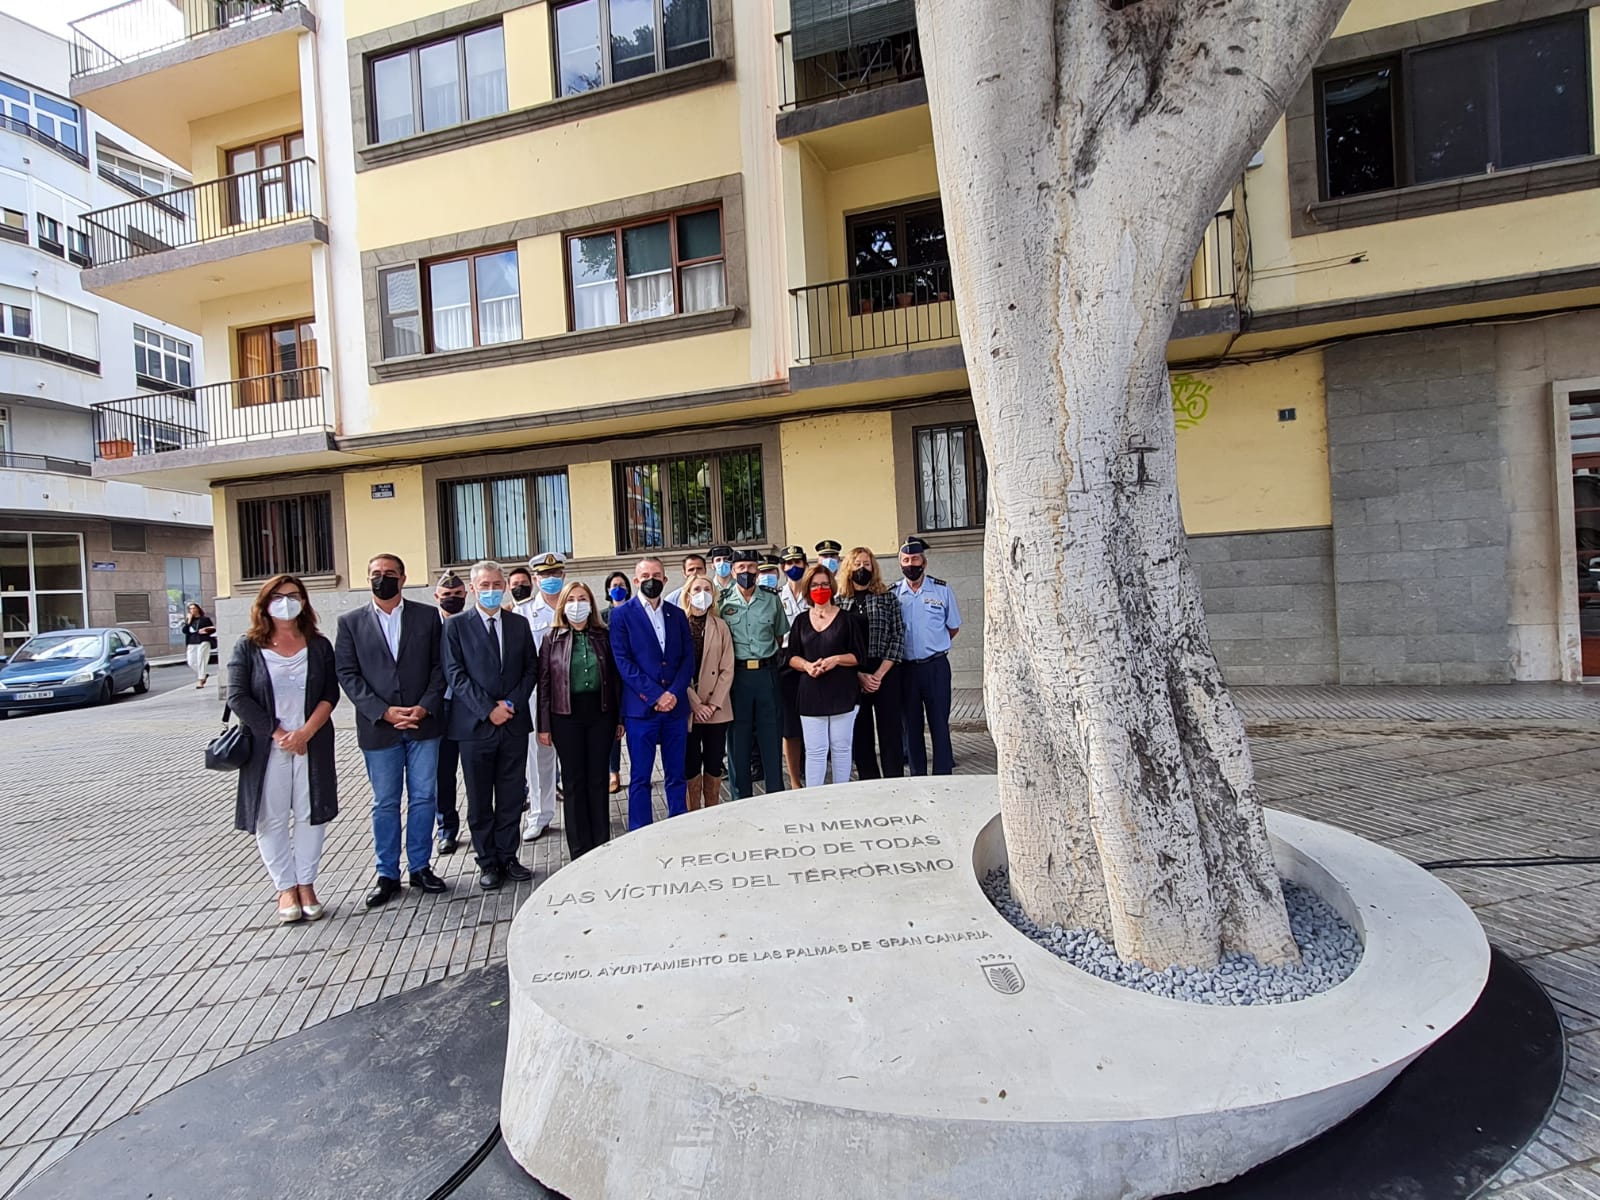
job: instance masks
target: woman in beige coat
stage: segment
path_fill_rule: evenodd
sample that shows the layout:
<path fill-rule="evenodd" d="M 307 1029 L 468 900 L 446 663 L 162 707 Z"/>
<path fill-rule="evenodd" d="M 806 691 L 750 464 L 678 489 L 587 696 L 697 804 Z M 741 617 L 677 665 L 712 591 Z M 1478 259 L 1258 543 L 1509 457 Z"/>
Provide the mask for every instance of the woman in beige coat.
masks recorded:
<path fill-rule="evenodd" d="M 694 646 L 696 669 L 687 691 L 691 718 L 686 747 L 687 809 L 692 810 L 719 803 L 728 727 L 732 719 L 730 695 L 733 670 L 733 650 L 731 633 L 725 621 L 715 613 L 716 588 L 711 579 L 702 576 L 690 580 L 682 593 L 682 606 L 688 617 Z"/>

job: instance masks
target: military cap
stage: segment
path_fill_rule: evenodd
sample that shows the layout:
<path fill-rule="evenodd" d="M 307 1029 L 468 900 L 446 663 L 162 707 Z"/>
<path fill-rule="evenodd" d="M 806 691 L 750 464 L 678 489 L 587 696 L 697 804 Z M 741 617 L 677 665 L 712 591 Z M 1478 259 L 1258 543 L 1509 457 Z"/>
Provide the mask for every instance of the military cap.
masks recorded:
<path fill-rule="evenodd" d="M 713 559 L 721 557 L 732 559 L 736 557 L 732 547 L 725 544 L 720 544 L 709 547 L 708 556 Z"/>
<path fill-rule="evenodd" d="M 920 537 L 915 535 L 907 535 L 899 550 L 900 553 L 909 555 L 920 554 L 925 554 L 929 548 L 928 543 Z"/>
<path fill-rule="evenodd" d="M 815 551 L 820 555 L 840 555 L 843 551 L 842 545 L 837 540 L 826 539 L 816 544 Z"/>
<path fill-rule="evenodd" d="M 551 552 L 547 551 L 530 560 L 529 566 L 536 574 L 547 574 L 557 571 L 564 570 L 567 561 L 564 555 L 558 552 Z"/>
<path fill-rule="evenodd" d="M 809 556 L 802 546 L 796 544 L 783 547 L 780 556 L 781 563 L 797 562 L 806 562 Z"/>

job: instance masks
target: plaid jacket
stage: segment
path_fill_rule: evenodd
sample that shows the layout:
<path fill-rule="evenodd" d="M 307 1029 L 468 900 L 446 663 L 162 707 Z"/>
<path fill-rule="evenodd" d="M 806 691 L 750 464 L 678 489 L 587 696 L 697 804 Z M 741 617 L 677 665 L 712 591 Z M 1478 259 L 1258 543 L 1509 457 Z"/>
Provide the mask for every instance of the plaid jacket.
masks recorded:
<path fill-rule="evenodd" d="M 904 622 L 898 599 L 892 591 L 879 594 L 863 592 L 849 598 L 841 597 L 838 601 L 840 608 L 858 613 L 866 621 L 868 653 L 874 659 L 886 659 L 898 663 L 904 659 Z"/>

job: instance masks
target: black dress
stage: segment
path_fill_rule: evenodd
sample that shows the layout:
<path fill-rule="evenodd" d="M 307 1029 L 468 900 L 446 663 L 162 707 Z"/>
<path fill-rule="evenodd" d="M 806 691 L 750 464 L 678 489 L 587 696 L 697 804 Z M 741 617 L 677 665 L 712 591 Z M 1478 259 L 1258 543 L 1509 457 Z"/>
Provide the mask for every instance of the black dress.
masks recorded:
<path fill-rule="evenodd" d="M 864 623 L 848 611 L 840 610 L 828 627 L 820 632 L 813 628 L 810 610 L 797 614 L 792 623 L 786 654 L 812 662 L 835 655 L 854 654 L 859 664 L 866 658 L 866 641 Z M 816 678 L 801 673 L 796 707 L 802 716 L 836 716 L 848 713 L 857 707 L 859 692 L 856 667 L 838 666 Z"/>

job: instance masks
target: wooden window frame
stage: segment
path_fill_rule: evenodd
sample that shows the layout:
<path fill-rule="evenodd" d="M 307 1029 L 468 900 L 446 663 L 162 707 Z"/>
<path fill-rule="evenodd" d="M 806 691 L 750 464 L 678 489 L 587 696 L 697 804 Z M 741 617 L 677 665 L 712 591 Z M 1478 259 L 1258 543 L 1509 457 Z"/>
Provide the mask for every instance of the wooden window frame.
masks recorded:
<path fill-rule="evenodd" d="M 768 504 L 766 495 L 769 476 L 764 449 L 760 444 L 730 446 L 613 461 L 612 478 L 617 554 L 623 554 L 704 550 L 705 546 L 698 543 L 679 544 L 668 540 L 673 522 L 673 499 L 670 482 L 670 471 L 662 471 L 661 500 L 663 516 L 662 544 L 654 546 L 634 542 L 629 536 L 626 497 L 624 491 L 624 473 L 631 468 L 652 465 L 666 467 L 673 462 L 704 460 L 709 475 L 708 492 L 712 498 L 710 513 L 712 530 L 710 545 L 728 540 L 721 500 L 722 488 L 721 470 L 724 459 L 738 455 L 754 455 L 761 469 L 759 496 L 762 532 L 755 540 L 766 541 Z"/>
<path fill-rule="evenodd" d="M 244 407 L 312 398 L 321 395 L 320 378 L 317 369 L 319 362 L 305 363 L 303 349 L 309 342 L 303 335 L 306 326 L 312 327 L 309 341 L 314 357 L 317 344 L 314 314 L 257 325 L 240 327 L 235 330 L 234 347 L 239 357 L 239 406 Z M 248 377 L 243 374 L 244 346 L 243 340 L 246 336 L 266 334 L 270 365 L 276 367 L 265 376 Z M 276 334 L 288 331 L 295 333 L 297 361 L 300 365 L 292 369 L 297 379 L 290 378 L 290 372 L 276 363 Z"/>
<path fill-rule="evenodd" d="M 567 329 L 579 333 L 576 323 L 575 287 L 572 269 L 571 244 L 580 239 L 607 234 L 613 235 L 616 248 L 617 277 L 615 281 L 619 311 L 619 325 L 629 324 L 626 288 L 627 277 L 622 236 L 625 231 L 650 226 L 665 221 L 669 227 L 674 285 L 674 315 L 682 315 L 682 270 L 719 261 L 724 264 L 724 296 L 727 288 L 727 240 L 722 202 L 720 200 L 655 214 L 642 218 L 570 232 L 563 239 L 563 266 L 565 278 Z M 720 252 L 716 255 L 685 259 L 679 258 L 678 219 L 713 210 L 718 215 Z M 593 328 L 612 328 L 616 326 L 598 326 Z"/>
<path fill-rule="evenodd" d="M 428 354 L 480 348 L 485 345 L 481 338 L 481 328 L 477 287 L 476 264 L 479 258 L 510 252 L 517 256 L 518 280 L 517 296 L 520 308 L 521 299 L 520 256 L 517 242 L 420 260 L 417 264 L 422 323 L 424 353 Z M 440 352 L 433 338 L 433 301 L 431 279 L 431 268 L 459 261 L 468 262 L 468 291 L 472 320 L 472 343 L 470 347 L 461 347 Z M 512 344 L 497 342 L 488 345 Z"/>
<path fill-rule="evenodd" d="M 1414 173 L 1415 110 L 1409 95 L 1414 58 L 1431 51 L 1476 42 L 1487 42 L 1543 27 L 1569 25 L 1583 49 L 1585 69 L 1583 97 L 1592 96 L 1595 65 L 1585 10 L 1524 22 L 1414 46 L 1369 58 L 1356 59 L 1318 70 L 1313 74 L 1314 126 L 1317 160 L 1317 194 L 1323 202 L 1357 199 L 1479 176 L 1469 175 L 1417 183 Z M 1336 195 L 1331 195 L 1327 156 L 1327 137 L 1324 86 L 1327 80 L 1378 71 L 1387 66 L 1392 69 L 1391 112 L 1395 181 L 1393 187 Z M 1595 115 L 1592 103 L 1585 105 L 1589 153 L 1595 153 Z M 1498 104 L 1488 115 L 1492 127 L 1491 141 L 1500 141 Z M 1490 150 L 1497 153 L 1502 147 L 1494 145 Z"/>
<path fill-rule="evenodd" d="M 477 116 L 471 115 L 466 49 L 466 40 L 471 36 L 493 29 L 501 30 L 503 59 L 508 76 L 507 107 L 504 111 L 510 111 L 509 78 L 510 59 L 504 52 L 504 23 L 499 19 L 442 37 L 416 43 L 400 48 L 387 48 L 369 55 L 363 64 L 366 88 L 368 144 L 372 146 L 385 145 L 436 131 L 424 128 L 420 63 L 421 51 L 455 42 L 457 58 L 459 110 L 463 118 L 453 125 L 438 128 L 454 128 L 500 115 L 492 112 Z M 402 57 L 408 58 L 413 126 L 411 133 L 387 140 L 380 138 L 378 126 L 378 95 L 375 70 L 378 63 Z"/>
<path fill-rule="evenodd" d="M 462 557 L 455 543 L 455 507 L 452 489 L 473 485 L 483 490 L 486 521 L 485 538 L 486 554 L 480 557 L 503 562 L 508 556 L 506 550 L 495 544 L 495 524 L 490 504 L 493 484 L 516 480 L 525 484 L 525 507 L 530 523 L 527 532 L 527 544 L 534 547 L 529 556 L 545 550 L 554 550 L 571 556 L 571 485 L 567 467 L 559 467 L 487 475 L 440 479 L 437 483 L 437 505 L 441 567 L 465 567 L 478 560 L 478 556 Z M 544 514 L 540 511 L 538 481 L 542 478 L 559 477 L 566 483 L 568 524 L 564 544 L 556 546 L 538 546 L 536 542 Z"/>
<path fill-rule="evenodd" d="M 896 223 L 897 244 L 903 259 L 906 253 L 907 237 L 907 218 L 935 211 L 943 218 L 941 197 L 932 198 L 846 215 L 845 239 L 847 278 L 857 277 L 854 248 L 854 233 L 858 225 L 884 222 L 891 219 Z M 903 261 L 895 270 L 908 272 L 918 267 Z M 946 236 L 948 245 L 948 229 L 946 225 Z"/>
<path fill-rule="evenodd" d="M 573 7 L 591 0 L 555 0 L 549 5 L 550 45 L 552 50 L 553 96 L 558 99 L 572 95 L 581 95 L 585 92 L 562 93 L 558 15 L 561 9 Z M 592 0 L 596 4 L 599 18 L 599 45 L 601 61 L 601 85 L 586 91 L 595 91 L 616 86 L 609 49 L 611 43 L 610 0 Z M 666 67 L 665 25 L 664 0 L 653 0 L 653 28 L 656 65 L 652 71 L 632 78 L 646 78 L 674 68 Z M 706 57 L 695 62 L 708 61 L 716 56 L 716 32 L 713 0 L 705 0 L 707 7 L 708 48 Z"/>
<path fill-rule="evenodd" d="M 262 221 L 269 210 L 265 190 L 268 186 L 283 186 L 286 214 L 300 211 L 294 202 L 294 174 L 289 165 L 305 158 L 305 137 L 303 128 L 276 136 L 231 147 L 224 151 L 224 174 L 229 184 L 227 191 L 230 224 L 241 224 L 247 221 L 240 206 L 239 185 L 241 175 L 252 175 L 251 189 L 254 193 L 256 216 L 248 220 Z M 255 155 L 257 166 L 244 172 L 234 170 L 234 156 L 251 151 Z M 278 163 L 263 164 L 263 149 L 276 145 L 283 155 Z M 264 178 L 265 173 L 275 167 L 283 174 L 281 180 L 269 181 Z M 291 152 L 290 144 L 295 138 L 301 141 L 301 152 L 297 155 Z"/>
<path fill-rule="evenodd" d="M 986 525 L 986 504 L 988 489 L 988 473 L 985 452 L 976 420 L 958 420 L 913 427 L 911 431 L 911 466 L 918 532 L 953 532 L 982 531 Z M 961 431 L 966 435 L 966 454 L 962 467 L 967 479 L 967 511 L 964 523 L 944 526 L 929 523 L 929 516 L 924 509 L 922 486 L 923 465 L 921 457 L 922 434 Z M 979 496 L 977 465 L 983 461 L 983 495 Z"/>

